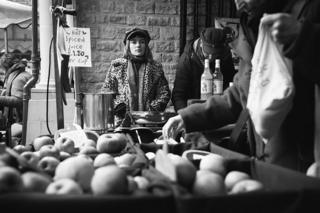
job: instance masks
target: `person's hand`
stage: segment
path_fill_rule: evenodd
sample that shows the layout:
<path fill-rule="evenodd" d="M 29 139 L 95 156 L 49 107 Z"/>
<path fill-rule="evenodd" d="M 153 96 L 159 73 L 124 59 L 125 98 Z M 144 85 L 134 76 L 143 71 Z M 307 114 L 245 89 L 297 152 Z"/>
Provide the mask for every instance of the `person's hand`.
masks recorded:
<path fill-rule="evenodd" d="M 170 118 L 163 127 L 162 130 L 163 138 L 166 140 L 170 138 L 171 138 L 175 139 L 179 132 L 183 130 L 185 127 L 184 121 L 183 120 L 180 114 Z"/>
<path fill-rule="evenodd" d="M 292 42 L 296 39 L 299 34 L 301 30 L 301 23 L 292 16 L 290 14 L 282 13 L 276 13 L 274 14 L 270 14 L 264 15 L 262 19 L 261 20 L 261 24 L 269 29 L 271 33 L 273 40 L 281 44 L 288 44 Z"/>

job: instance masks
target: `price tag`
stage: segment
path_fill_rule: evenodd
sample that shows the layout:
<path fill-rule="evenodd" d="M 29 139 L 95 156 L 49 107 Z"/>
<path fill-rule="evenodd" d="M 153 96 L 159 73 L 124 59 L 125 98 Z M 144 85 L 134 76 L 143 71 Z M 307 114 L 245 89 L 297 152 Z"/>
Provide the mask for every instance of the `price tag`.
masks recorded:
<path fill-rule="evenodd" d="M 70 56 L 69 61 L 69 66 L 80 67 L 91 67 L 92 65 L 91 58 L 91 45 L 90 32 L 90 28 L 65 28 L 65 32 L 64 36 L 66 47 L 67 52 Z"/>

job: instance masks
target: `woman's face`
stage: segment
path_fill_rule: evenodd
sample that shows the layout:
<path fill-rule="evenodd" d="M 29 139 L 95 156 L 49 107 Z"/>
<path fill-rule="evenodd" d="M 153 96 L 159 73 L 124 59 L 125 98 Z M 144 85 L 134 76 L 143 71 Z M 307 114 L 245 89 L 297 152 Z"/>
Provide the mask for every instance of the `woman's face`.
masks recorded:
<path fill-rule="evenodd" d="M 139 36 L 134 36 L 133 38 L 129 40 L 129 48 L 132 55 L 137 56 L 143 56 L 145 53 L 146 46 L 146 42 L 144 38 Z"/>

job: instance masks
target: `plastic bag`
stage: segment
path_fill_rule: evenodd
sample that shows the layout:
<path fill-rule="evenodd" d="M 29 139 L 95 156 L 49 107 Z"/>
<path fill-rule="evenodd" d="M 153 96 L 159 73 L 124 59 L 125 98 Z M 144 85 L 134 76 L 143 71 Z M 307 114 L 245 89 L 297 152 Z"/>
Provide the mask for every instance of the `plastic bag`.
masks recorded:
<path fill-rule="evenodd" d="M 256 131 L 261 137 L 265 144 L 276 134 L 291 108 L 295 90 L 292 78 L 292 61 L 283 56 L 280 45 L 273 41 L 268 30 L 260 25 L 257 43 L 255 47 L 252 61 L 252 70 L 250 82 L 247 106 L 249 113 L 254 125 Z"/>

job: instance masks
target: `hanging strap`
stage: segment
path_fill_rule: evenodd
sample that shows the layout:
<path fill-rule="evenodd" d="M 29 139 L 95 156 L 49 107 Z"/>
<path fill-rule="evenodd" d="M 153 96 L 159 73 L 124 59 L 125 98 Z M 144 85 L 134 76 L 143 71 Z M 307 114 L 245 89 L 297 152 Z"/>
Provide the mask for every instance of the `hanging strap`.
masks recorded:
<path fill-rule="evenodd" d="M 232 131 L 230 136 L 230 140 L 231 144 L 235 147 L 238 147 L 239 145 L 238 141 L 242 130 L 246 123 L 249 117 L 249 113 L 247 109 L 245 108 L 244 108 L 241 113 L 235 125 L 235 126 Z"/>

